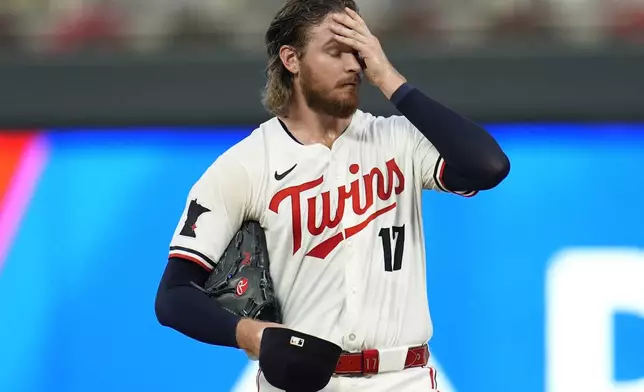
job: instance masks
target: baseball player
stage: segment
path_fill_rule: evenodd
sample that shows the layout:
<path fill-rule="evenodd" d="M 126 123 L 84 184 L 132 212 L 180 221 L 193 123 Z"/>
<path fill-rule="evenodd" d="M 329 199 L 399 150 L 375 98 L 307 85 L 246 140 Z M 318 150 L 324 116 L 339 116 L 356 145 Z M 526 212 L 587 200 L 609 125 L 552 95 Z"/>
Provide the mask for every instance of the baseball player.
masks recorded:
<path fill-rule="evenodd" d="M 424 189 L 470 197 L 496 186 L 509 174 L 509 159 L 486 130 L 427 96 L 403 77 L 389 62 L 378 41 L 358 13 L 354 0 L 288 0 L 272 21 L 266 35 L 268 58 L 267 82 L 262 102 L 274 116 L 257 127 L 250 135 L 217 158 L 190 190 L 184 212 L 171 242 L 170 257 L 157 294 L 156 311 L 159 322 L 201 342 L 242 349 L 252 358 L 261 357 L 262 333 L 266 328 L 288 328 L 341 346 L 343 355 L 324 391 L 437 391 L 435 370 L 427 365 L 432 327 L 426 291 L 426 274 L 421 195 Z M 250 220 L 257 221 L 265 231 L 271 274 L 283 317 L 279 324 L 239 316 L 213 304 L 213 300 L 189 283 L 204 284 L 242 223 Z M 382 118 L 359 110 L 359 88 L 363 78 L 377 88 L 402 115 Z M 257 387 L 263 392 L 281 390 L 270 384 L 260 370 Z M 243 292 L 245 283 L 236 287 Z"/>

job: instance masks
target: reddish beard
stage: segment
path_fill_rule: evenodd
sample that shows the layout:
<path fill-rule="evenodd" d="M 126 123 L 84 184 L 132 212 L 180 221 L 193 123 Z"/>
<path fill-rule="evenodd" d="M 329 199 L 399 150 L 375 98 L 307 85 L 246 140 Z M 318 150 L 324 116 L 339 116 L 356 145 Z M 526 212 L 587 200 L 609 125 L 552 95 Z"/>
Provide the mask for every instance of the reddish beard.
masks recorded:
<path fill-rule="evenodd" d="M 334 117 L 343 118 L 347 118 L 353 115 L 357 110 L 359 103 L 358 86 L 359 88 L 359 76 L 354 79 L 345 83 L 355 82 L 356 84 L 347 95 L 341 98 L 333 96 L 333 89 L 326 90 L 320 87 L 322 85 L 316 77 L 311 69 L 306 65 L 302 63 L 300 75 L 300 84 L 304 98 L 309 107 L 315 111 Z"/>

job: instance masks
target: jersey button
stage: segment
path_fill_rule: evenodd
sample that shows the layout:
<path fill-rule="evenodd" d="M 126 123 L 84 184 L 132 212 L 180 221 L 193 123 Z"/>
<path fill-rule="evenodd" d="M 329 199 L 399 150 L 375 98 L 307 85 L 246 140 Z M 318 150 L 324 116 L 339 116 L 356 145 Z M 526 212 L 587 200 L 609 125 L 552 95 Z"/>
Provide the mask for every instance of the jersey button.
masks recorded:
<path fill-rule="evenodd" d="M 356 339 L 356 335 L 354 334 L 350 334 L 349 337 L 350 341 L 354 341 Z"/>

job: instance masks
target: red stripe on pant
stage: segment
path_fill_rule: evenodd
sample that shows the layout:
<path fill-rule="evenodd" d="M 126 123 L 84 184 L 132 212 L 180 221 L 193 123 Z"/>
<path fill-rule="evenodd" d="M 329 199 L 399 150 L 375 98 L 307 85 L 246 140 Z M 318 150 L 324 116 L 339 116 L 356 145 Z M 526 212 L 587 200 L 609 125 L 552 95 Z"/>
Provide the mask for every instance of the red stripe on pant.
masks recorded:
<path fill-rule="evenodd" d="M 431 387 L 433 390 L 437 389 L 436 373 L 437 373 L 435 369 L 432 367 L 428 367 L 430 376 Z"/>

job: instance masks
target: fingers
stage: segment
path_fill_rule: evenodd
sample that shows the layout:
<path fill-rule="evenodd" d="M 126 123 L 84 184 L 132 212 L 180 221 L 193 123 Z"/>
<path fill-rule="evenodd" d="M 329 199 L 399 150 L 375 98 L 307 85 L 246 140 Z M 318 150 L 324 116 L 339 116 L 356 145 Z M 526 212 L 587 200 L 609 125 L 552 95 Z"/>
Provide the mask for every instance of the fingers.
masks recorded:
<path fill-rule="evenodd" d="M 330 27 L 331 31 L 335 34 L 346 38 L 353 39 L 356 41 L 363 43 L 368 43 L 367 39 L 356 31 L 339 24 L 335 24 Z"/>
<path fill-rule="evenodd" d="M 354 20 L 360 24 L 362 24 L 368 31 L 368 28 L 365 21 L 362 18 L 357 12 L 348 7 L 345 7 L 345 12 Z"/>
<path fill-rule="evenodd" d="M 354 19 L 348 14 L 333 14 L 333 20 L 338 23 L 352 30 L 353 30 L 366 37 L 370 36 L 371 33 L 364 22 Z"/>
<path fill-rule="evenodd" d="M 353 49 L 361 53 L 364 52 L 365 48 L 365 44 L 353 38 L 349 38 L 342 35 L 336 34 L 335 33 L 334 39 L 335 37 L 335 40 L 343 44 L 347 45 Z"/>

